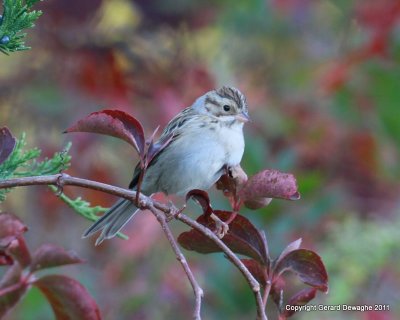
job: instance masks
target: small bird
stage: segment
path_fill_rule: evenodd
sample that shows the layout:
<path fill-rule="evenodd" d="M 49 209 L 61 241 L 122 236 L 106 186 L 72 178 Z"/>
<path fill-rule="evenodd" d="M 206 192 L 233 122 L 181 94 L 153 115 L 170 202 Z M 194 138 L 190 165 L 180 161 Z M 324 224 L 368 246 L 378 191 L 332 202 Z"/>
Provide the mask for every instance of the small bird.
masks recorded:
<path fill-rule="evenodd" d="M 237 88 L 225 86 L 219 89 L 207 92 L 196 100 L 191 106 L 184 109 L 169 122 L 161 134 L 160 140 L 164 137 L 172 135 L 172 140 L 152 161 L 146 171 L 141 186 L 141 193 L 151 195 L 158 192 L 162 192 L 167 195 L 173 194 L 184 195 L 191 190 L 196 189 L 206 190 L 213 186 L 225 172 L 225 168 L 238 165 L 242 159 L 244 148 L 243 126 L 245 122 L 249 121 L 248 108 L 245 96 Z M 102 231 L 96 242 L 96 246 L 104 240 L 114 237 L 138 210 L 132 201 L 125 199 L 120 199 L 97 221 L 84 233 L 83 237 L 88 237 L 100 230 Z M 136 190 L 141 170 L 137 164 L 129 189 Z"/>

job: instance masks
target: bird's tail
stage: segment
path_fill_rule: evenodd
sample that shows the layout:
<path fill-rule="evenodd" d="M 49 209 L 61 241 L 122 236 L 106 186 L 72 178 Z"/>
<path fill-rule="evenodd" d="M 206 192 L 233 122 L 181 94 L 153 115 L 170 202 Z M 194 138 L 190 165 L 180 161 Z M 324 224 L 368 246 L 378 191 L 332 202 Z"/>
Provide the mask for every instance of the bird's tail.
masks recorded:
<path fill-rule="evenodd" d="M 99 245 L 103 240 L 113 238 L 123 227 L 136 213 L 138 210 L 136 206 L 130 201 L 126 199 L 120 199 L 98 220 L 90 227 L 83 233 L 83 238 L 89 237 L 101 229 L 102 231 L 100 235 L 96 241 L 96 245 Z"/>

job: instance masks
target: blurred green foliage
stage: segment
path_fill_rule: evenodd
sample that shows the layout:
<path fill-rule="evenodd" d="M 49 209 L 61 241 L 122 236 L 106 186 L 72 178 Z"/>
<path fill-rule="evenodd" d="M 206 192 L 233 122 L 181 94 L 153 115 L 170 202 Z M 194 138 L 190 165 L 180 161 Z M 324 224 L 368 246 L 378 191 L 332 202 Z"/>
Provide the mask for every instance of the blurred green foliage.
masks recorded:
<path fill-rule="evenodd" d="M 41 151 L 37 148 L 25 150 L 24 149 L 26 145 L 26 137 L 25 133 L 22 133 L 21 138 L 17 142 L 13 151 L 10 155 L 0 166 L 0 179 L 5 179 L 17 177 L 23 177 L 55 174 L 67 169 L 70 165 L 71 157 L 67 154 L 72 144 L 68 143 L 63 152 L 55 153 L 51 159 L 46 158 L 42 161 L 37 161 L 41 153 Z M 2 189 L 0 192 L 0 202 L 4 201 L 7 193 L 11 189 Z"/>

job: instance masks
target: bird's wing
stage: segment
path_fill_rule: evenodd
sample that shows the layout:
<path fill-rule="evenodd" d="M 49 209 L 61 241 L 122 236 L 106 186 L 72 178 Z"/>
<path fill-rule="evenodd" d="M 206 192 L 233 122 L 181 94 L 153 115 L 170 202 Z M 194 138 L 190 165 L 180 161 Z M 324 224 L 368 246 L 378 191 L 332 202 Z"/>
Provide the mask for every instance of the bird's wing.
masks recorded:
<path fill-rule="evenodd" d="M 155 144 L 164 144 L 168 139 L 169 141 L 167 146 L 151 160 L 150 166 L 155 163 L 156 163 L 161 153 L 164 152 L 174 144 L 184 130 L 184 126 L 190 122 L 197 117 L 204 117 L 204 115 L 200 115 L 194 110 L 190 107 L 183 110 L 178 114 L 167 124 L 162 133 L 160 137 Z M 139 177 L 141 172 L 140 163 L 138 163 L 135 168 L 132 181 L 129 185 L 129 189 L 134 189 L 138 183 Z"/>

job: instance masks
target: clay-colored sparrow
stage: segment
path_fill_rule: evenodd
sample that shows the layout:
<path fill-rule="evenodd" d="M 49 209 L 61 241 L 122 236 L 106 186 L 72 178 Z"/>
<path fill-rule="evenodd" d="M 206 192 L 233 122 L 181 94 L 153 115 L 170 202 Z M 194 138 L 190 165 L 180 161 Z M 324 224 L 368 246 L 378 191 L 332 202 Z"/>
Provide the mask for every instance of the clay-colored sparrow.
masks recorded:
<path fill-rule="evenodd" d="M 182 111 L 170 121 L 164 130 L 161 138 L 173 132 L 173 140 L 157 156 L 147 169 L 142 182 L 141 192 L 147 195 L 151 195 L 157 192 L 168 194 L 184 195 L 192 189 L 208 189 L 220 178 L 227 166 L 234 166 L 240 163 L 244 150 L 243 124 L 249 120 L 247 103 L 244 96 L 238 89 L 231 87 L 222 87 L 221 89 L 208 92 L 199 98 L 189 107 Z M 120 199 L 95 223 L 83 235 L 87 237 L 102 229 L 101 234 L 97 240 L 96 245 L 107 239 L 114 237 L 117 233 L 133 216 L 137 212 L 137 208 L 130 200 Z M 139 176 L 140 169 L 138 165 L 135 170 L 133 179 L 129 187 L 135 191 Z"/>

